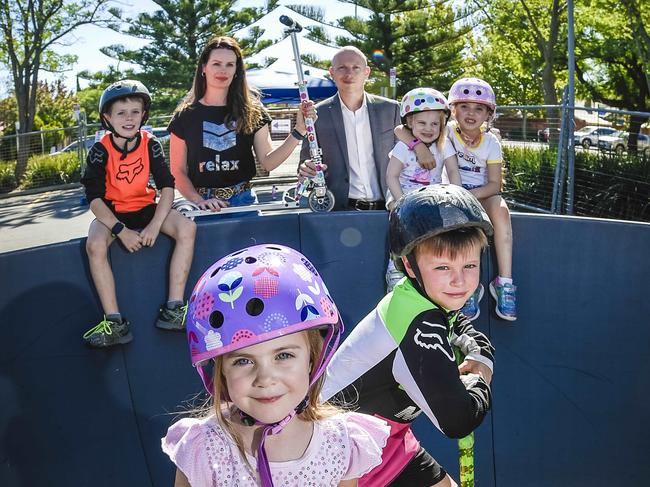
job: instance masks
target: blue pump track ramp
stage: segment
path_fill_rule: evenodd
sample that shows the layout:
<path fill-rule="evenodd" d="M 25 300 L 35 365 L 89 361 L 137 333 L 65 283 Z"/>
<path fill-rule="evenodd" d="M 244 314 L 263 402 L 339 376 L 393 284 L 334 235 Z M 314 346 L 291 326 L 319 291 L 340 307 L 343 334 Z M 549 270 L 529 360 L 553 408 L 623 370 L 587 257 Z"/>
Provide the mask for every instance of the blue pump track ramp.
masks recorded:
<path fill-rule="evenodd" d="M 649 485 L 650 404 L 650 293 L 649 224 L 566 217 L 513 214 L 515 240 L 513 262 L 518 290 L 518 322 L 505 322 L 494 316 L 492 299 L 485 293 L 476 327 L 489 335 L 496 348 L 493 409 L 476 433 L 476 480 L 480 487 Z M 46 486 L 172 486 L 175 470 L 159 446 L 168 426 L 192 406 L 203 387 L 191 366 L 184 334 L 160 331 L 153 326 L 159 305 L 165 300 L 171 241 L 162 236 L 154 247 L 131 255 L 115 244 L 110 252 L 121 310 L 131 320 L 134 342 L 112 350 L 87 350 L 80 336 L 101 317 L 99 302 L 91 283 L 83 239 L 0 255 L 0 487 Z M 374 307 L 385 291 L 383 279 L 387 257 L 387 215 L 383 212 L 340 212 L 332 214 L 286 214 L 252 218 L 198 222 L 196 249 L 187 292 L 210 264 L 229 252 L 251 244 L 280 243 L 302 250 L 318 268 L 340 309 L 348 330 Z M 458 480 L 456 440 L 446 439 L 422 416 L 416 421 L 415 432 L 430 453 Z M 496 272 L 494 254 L 484 254 L 481 280 L 485 287 Z"/>

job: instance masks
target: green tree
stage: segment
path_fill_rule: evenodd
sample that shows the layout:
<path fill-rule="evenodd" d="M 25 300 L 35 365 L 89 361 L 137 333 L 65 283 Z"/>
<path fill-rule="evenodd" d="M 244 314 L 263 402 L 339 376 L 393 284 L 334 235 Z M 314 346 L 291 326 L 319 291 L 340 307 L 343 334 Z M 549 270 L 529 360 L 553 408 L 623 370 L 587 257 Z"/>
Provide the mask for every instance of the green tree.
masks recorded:
<path fill-rule="evenodd" d="M 200 52 L 207 40 L 215 35 L 231 35 L 236 31 L 252 23 L 264 14 L 267 8 L 275 6 L 276 2 L 270 2 L 266 8 L 246 8 L 235 10 L 237 0 L 153 0 L 160 8 L 151 13 L 140 13 L 137 17 L 126 19 L 128 27 L 124 32 L 135 37 L 148 40 L 149 44 L 142 49 L 130 50 L 121 45 L 108 46 L 101 51 L 105 54 L 119 60 L 135 64 L 141 68 L 136 77 L 152 91 L 155 98 L 154 108 L 159 111 L 169 113 L 190 87 Z M 251 37 L 239 40 L 246 55 L 269 45 L 272 41 L 258 41 L 264 31 L 256 28 Z"/>
<path fill-rule="evenodd" d="M 388 85 L 388 78 L 391 68 L 396 68 L 398 79 L 397 93 L 401 94 L 414 87 L 428 85 L 444 90 L 450 85 L 451 80 L 460 74 L 462 62 L 463 36 L 468 33 L 470 27 L 462 21 L 465 14 L 460 11 L 454 12 L 449 3 L 418 0 L 346 0 L 365 9 L 363 17 L 343 17 L 338 24 L 352 35 L 352 39 L 336 39 L 339 45 L 350 44 L 355 45 L 367 55 L 371 66 L 374 70 L 370 85 L 371 89 Z"/>
<path fill-rule="evenodd" d="M 477 69 L 488 80 L 494 82 L 496 88 L 510 101 L 517 103 L 525 103 L 534 100 L 540 94 L 544 104 L 554 105 L 558 103 L 559 93 L 558 78 L 566 78 L 566 0 L 497 0 L 481 3 L 485 0 L 475 0 L 484 16 L 480 21 L 484 31 L 482 37 L 476 42 L 479 47 L 476 59 L 480 65 Z M 530 83 L 531 78 L 536 82 L 537 90 Z M 508 73 L 517 80 L 509 80 Z M 483 40 L 487 47 L 480 45 Z"/>
<path fill-rule="evenodd" d="M 495 35 L 488 33 L 485 38 L 477 39 L 471 48 L 472 60 L 466 71 L 466 75 L 479 77 L 488 81 L 494 87 L 499 105 L 526 105 L 543 104 L 544 100 L 542 83 L 540 83 L 542 67 L 535 55 L 535 47 L 532 42 L 523 40 L 515 49 L 510 41 L 502 35 Z"/>
<path fill-rule="evenodd" d="M 66 127 L 75 125 L 73 110 L 76 101 L 71 92 L 66 89 L 63 80 L 58 80 L 50 84 L 40 82 L 37 95 L 37 111 L 35 119 L 35 129 L 42 130 Z"/>
<path fill-rule="evenodd" d="M 99 100 L 104 89 L 113 83 L 123 79 L 138 79 L 139 75 L 132 70 L 134 69 L 120 70 L 116 65 L 111 65 L 104 71 L 95 72 L 83 71 L 78 73 L 78 77 L 87 80 L 89 84 L 85 89 L 78 89 L 75 96 L 86 116 L 87 123 L 100 123 L 99 112 Z M 155 103 L 152 111 L 155 116 Z"/>
<path fill-rule="evenodd" d="M 80 0 L 76 1 L 46 0 L 0 0 L 0 27 L 3 43 L 0 49 L 1 61 L 10 68 L 18 109 L 19 133 L 25 133 L 33 130 L 35 120 L 39 73 L 41 69 L 56 71 L 73 61 L 73 57 L 57 55 L 52 49 L 53 45 L 62 42 L 66 36 L 83 24 L 109 25 L 108 10 L 108 0 Z M 29 144 L 25 143 L 18 155 L 15 173 L 16 180 L 20 182 L 26 168 Z"/>
<path fill-rule="evenodd" d="M 647 28 L 650 17 L 649 9 L 642 9 L 640 0 L 596 0 L 583 7 L 582 13 L 589 21 L 586 25 L 582 25 L 577 34 L 576 72 L 580 81 L 580 89 L 590 95 L 592 99 L 614 107 L 633 111 L 650 112 L 650 83 L 649 79 L 650 39 Z M 642 124 L 648 120 L 648 116 L 631 116 L 628 129 L 631 135 L 628 141 L 629 150 L 637 151 L 637 136 Z"/>
<path fill-rule="evenodd" d="M 459 22 L 459 16 L 464 18 L 464 12 L 455 12 L 448 3 L 438 2 L 427 8 L 406 12 L 399 19 L 403 26 L 404 33 L 397 45 L 396 51 L 398 83 L 399 91 L 403 92 L 419 86 L 428 86 L 446 92 L 454 81 L 464 73 L 463 50 L 472 27 L 470 23 Z"/>

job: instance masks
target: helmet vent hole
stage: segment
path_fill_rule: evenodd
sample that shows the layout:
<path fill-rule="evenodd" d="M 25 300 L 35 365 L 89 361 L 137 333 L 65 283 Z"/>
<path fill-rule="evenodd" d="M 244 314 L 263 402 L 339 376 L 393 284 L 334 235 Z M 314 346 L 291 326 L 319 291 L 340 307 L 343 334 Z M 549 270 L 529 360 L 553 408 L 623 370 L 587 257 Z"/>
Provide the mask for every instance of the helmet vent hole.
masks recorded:
<path fill-rule="evenodd" d="M 463 93 L 467 95 L 468 93 L 469 95 L 469 89 L 465 89 L 464 88 Z"/>
<path fill-rule="evenodd" d="M 253 264 L 253 263 L 257 262 L 257 259 L 253 257 L 246 257 L 245 259 L 245 263 L 249 264 Z"/>
<path fill-rule="evenodd" d="M 212 278 L 221 270 L 221 266 L 220 266 L 216 268 L 212 273 L 210 277 Z"/>
<path fill-rule="evenodd" d="M 257 298 L 251 298 L 246 304 L 246 309 L 247 313 L 251 316 L 258 316 L 263 312 L 264 308 L 264 303 L 261 299 Z"/>
<path fill-rule="evenodd" d="M 265 248 L 278 251 L 282 251 L 283 249 L 278 247 L 272 246 L 268 246 Z"/>
<path fill-rule="evenodd" d="M 220 328 L 223 325 L 224 321 L 224 316 L 221 311 L 216 310 L 218 311 L 214 311 L 210 314 L 209 321 L 211 326 L 216 329 Z"/>
<path fill-rule="evenodd" d="M 480 96 L 482 95 L 482 91 L 481 90 L 477 90 L 476 93 L 479 97 Z"/>
<path fill-rule="evenodd" d="M 246 251 L 246 249 L 242 249 L 242 250 L 237 251 L 231 254 L 230 253 L 230 257 L 232 257 L 240 254 Z"/>

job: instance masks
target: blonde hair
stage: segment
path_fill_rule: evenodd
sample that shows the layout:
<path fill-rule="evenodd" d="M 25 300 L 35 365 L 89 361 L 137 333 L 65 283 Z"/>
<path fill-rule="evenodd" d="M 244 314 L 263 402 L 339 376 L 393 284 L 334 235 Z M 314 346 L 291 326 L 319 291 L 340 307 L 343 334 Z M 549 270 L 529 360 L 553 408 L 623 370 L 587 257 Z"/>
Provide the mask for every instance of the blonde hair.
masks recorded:
<path fill-rule="evenodd" d="M 243 459 L 248 463 L 242 439 L 238 434 L 231 419 L 232 415 L 237 413 L 237 408 L 230 402 L 223 372 L 223 356 L 217 356 L 215 360 L 213 375 L 213 408 L 217 421 L 229 434 L 234 440 Z M 340 409 L 328 403 L 321 403 L 319 398 L 325 378 L 324 372 L 309 389 L 307 407 L 296 416 L 305 422 L 312 422 L 324 419 L 339 413 Z M 311 373 L 317 365 L 324 344 L 324 340 L 319 329 L 310 329 L 306 331 L 310 354 Z"/>
<path fill-rule="evenodd" d="M 443 110 L 433 110 L 439 112 L 440 122 L 440 132 L 438 138 L 436 142 L 436 146 L 441 155 L 443 153 L 447 131 L 447 124 L 448 118 L 447 113 Z M 410 121 L 416 114 L 420 113 L 424 113 L 425 111 L 417 111 L 419 112 L 409 113 L 405 116 L 405 122 L 408 128 L 412 131 L 412 127 Z M 425 110 L 430 111 L 432 110 Z"/>
<path fill-rule="evenodd" d="M 488 241 L 485 232 L 479 227 L 474 226 L 472 227 L 463 227 L 453 230 L 441 233 L 428 238 L 416 245 L 414 252 L 416 258 L 419 254 L 428 253 L 436 257 L 447 256 L 452 259 L 464 255 L 477 248 L 481 250 L 488 246 Z"/>
<path fill-rule="evenodd" d="M 211 52 L 216 49 L 225 49 L 233 52 L 236 57 L 236 72 L 228 91 L 226 106 L 228 112 L 225 119 L 226 123 L 236 121 L 236 131 L 240 133 L 251 134 L 258 128 L 264 113 L 260 99 L 259 92 L 248 85 L 246 78 L 246 73 L 241 48 L 235 39 L 227 36 L 215 36 L 209 40 L 200 54 L 194 77 L 192 88 L 177 107 L 174 113 L 179 112 L 202 98 L 208 89 L 203 70 L 209 59 Z"/>

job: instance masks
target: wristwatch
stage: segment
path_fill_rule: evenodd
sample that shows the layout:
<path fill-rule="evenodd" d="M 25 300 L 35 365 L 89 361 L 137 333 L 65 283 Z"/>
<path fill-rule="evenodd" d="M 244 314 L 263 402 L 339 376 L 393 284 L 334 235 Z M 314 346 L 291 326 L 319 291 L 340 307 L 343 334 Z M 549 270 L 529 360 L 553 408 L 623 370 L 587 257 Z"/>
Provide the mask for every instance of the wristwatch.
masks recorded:
<path fill-rule="evenodd" d="M 291 136 L 292 136 L 299 141 L 301 141 L 305 138 L 306 134 L 301 134 L 298 130 L 294 128 L 291 132 Z"/>
<path fill-rule="evenodd" d="M 111 229 L 111 234 L 113 238 L 116 238 L 121 231 L 123 230 L 125 225 L 122 222 L 118 221 Z"/>

